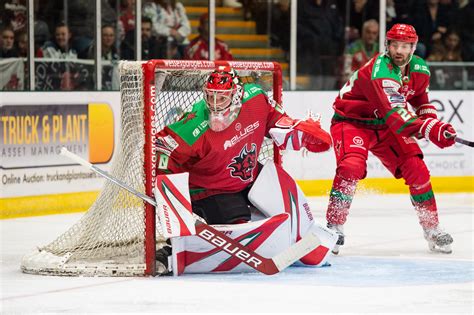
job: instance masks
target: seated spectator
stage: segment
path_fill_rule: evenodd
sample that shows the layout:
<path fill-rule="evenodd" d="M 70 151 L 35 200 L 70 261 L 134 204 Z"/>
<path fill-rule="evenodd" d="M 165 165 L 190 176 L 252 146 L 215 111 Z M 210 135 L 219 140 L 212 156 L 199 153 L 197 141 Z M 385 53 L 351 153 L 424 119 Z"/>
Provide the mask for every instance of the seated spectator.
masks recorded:
<path fill-rule="evenodd" d="M 28 55 L 28 36 L 26 32 L 22 32 L 17 35 L 17 44 L 19 57 L 27 57 Z"/>
<path fill-rule="evenodd" d="M 191 41 L 191 42 L 185 50 L 185 59 L 200 60 L 209 60 L 209 17 L 207 13 L 200 16 L 200 23 L 198 29 L 200 35 Z M 223 41 L 215 37 L 215 56 L 214 60 L 233 60 L 233 57 L 229 50 L 227 44 Z"/>
<path fill-rule="evenodd" d="M 15 43 L 14 36 L 14 32 L 12 28 L 8 26 L 2 30 L 1 35 L 0 58 L 12 58 L 19 57 L 19 53 L 14 44 Z"/>
<path fill-rule="evenodd" d="M 41 49 L 41 55 L 45 58 L 73 59 L 77 59 L 77 54 L 75 50 L 71 48 L 70 44 L 72 36 L 68 26 L 64 23 L 61 23 L 56 26 L 55 31 L 55 42 L 46 42 L 44 46 Z"/>
<path fill-rule="evenodd" d="M 43 47 L 46 42 L 50 40 L 50 32 L 47 23 L 41 20 L 37 20 L 34 24 L 34 46 L 35 56 L 39 58 L 43 58 L 41 47 Z"/>
<path fill-rule="evenodd" d="M 115 60 L 119 60 L 120 58 L 116 46 L 115 47 L 116 36 L 114 27 L 110 25 L 106 25 L 102 27 L 102 41 L 101 45 L 102 55 L 102 60 L 106 60 L 110 61 Z M 90 59 L 94 59 L 95 53 L 95 45 L 91 45 L 89 49 L 88 58 Z"/>
<path fill-rule="evenodd" d="M 446 33 L 441 42 L 434 45 L 431 53 L 426 60 L 431 61 L 435 61 L 439 62 L 444 61 L 463 61 L 462 56 L 462 52 L 460 36 L 457 32 L 451 30 Z"/>
<path fill-rule="evenodd" d="M 152 34 L 152 21 L 149 17 L 143 16 L 141 24 L 142 46 L 142 60 L 159 59 L 166 58 L 167 41 L 167 37 L 161 37 L 157 38 L 156 36 Z M 133 30 L 127 33 L 125 39 L 121 44 L 121 58 L 128 60 L 134 60 L 135 58 L 134 37 L 135 35 Z"/>
<path fill-rule="evenodd" d="M 191 32 L 191 27 L 184 7 L 182 3 L 175 0 L 156 0 L 146 3 L 143 9 L 143 16 L 147 16 L 152 20 L 153 26 L 153 34 L 159 37 L 163 36 L 167 37 L 167 58 L 170 59 L 183 57 L 185 47 L 189 44 L 189 40 L 187 38 Z"/>
<path fill-rule="evenodd" d="M 462 44 L 463 54 L 463 61 L 474 61 L 474 1 L 470 0 L 458 0 L 458 5 L 453 11 L 451 16 L 450 25 L 457 31 L 460 36 Z"/>
<path fill-rule="evenodd" d="M 124 31 L 125 34 L 135 29 L 135 0 L 121 0 L 120 16 L 119 19 L 122 24 Z"/>
<path fill-rule="evenodd" d="M 372 19 L 364 22 L 362 29 L 362 34 L 361 38 L 353 42 L 348 48 L 348 52 L 351 57 L 351 61 L 350 66 L 351 72 L 353 72 L 361 67 L 366 63 L 374 56 L 378 53 L 379 49 L 378 39 L 379 31 L 379 25 L 377 21 Z"/>
<path fill-rule="evenodd" d="M 412 21 L 411 23 L 415 28 L 419 37 L 419 40 L 415 54 L 423 58 L 424 58 L 430 54 L 433 44 L 441 40 L 441 37 L 446 33 L 449 20 L 449 13 L 450 7 L 445 5 L 441 4 L 439 0 L 428 0 L 426 1 L 418 1 L 413 4 L 411 15 Z"/>

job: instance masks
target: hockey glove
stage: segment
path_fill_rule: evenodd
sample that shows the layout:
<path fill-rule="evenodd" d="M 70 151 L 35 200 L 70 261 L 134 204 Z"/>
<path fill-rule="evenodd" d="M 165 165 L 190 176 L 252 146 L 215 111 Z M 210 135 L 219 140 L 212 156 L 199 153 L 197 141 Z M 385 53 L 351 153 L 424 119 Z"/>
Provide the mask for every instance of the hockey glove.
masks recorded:
<path fill-rule="evenodd" d="M 281 150 L 295 150 L 297 151 L 304 147 L 311 152 L 321 152 L 326 151 L 331 147 L 332 143 L 331 136 L 325 131 L 321 127 L 319 120 L 315 120 L 311 118 L 304 120 L 294 120 L 288 117 L 282 117 L 276 124 L 277 128 L 271 128 L 269 132 L 277 147 Z"/>
<path fill-rule="evenodd" d="M 426 104 L 419 106 L 416 110 L 416 114 L 420 119 L 425 120 L 429 118 L 432 118 L 437 119 L 437 111 L 434 105 L 430 104 Z"/>
<path fill-rule="evenodd" d="M 428 118 L 424 122 L 419 131 L 422 137 L 429 140 L 436 145 L 441 148 L 452 146 L 455 142 L 456 132 L 453 127 L 449 123 L 445 123 L 436 119 Z"/>

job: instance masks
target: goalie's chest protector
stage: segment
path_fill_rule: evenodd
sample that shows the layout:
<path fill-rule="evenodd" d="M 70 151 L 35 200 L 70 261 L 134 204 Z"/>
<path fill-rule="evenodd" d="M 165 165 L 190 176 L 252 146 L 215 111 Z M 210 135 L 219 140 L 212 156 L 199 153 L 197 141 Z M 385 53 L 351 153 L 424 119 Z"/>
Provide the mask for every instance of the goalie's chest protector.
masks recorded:
<path fill-rule="evenodd" d="M 256 88 L 253 93 L 249 93 L 249 88 L 246 88 L 243 103 L 237 119 L 225 130 L 218 132 L 212 131 L 207 124 L 207 114 L 202 117 L 201 121 L 195 121 L 196 128 L 192 131 L 196 135 L 194 143 L 187 142 L 187 154 L 190 158 L 184 167 L 190 172 L 189 182 L 191 189 L 203 189 L 209 192 L 209 195 L 221 192 L 236 192 L 244 189 L 255 180 L 258 171 L 257 162 L 258 155 L 265 135 L 267 131 L 267 126 L 272 114 L 272 108 L 263 92 L 260 88 Z M 197 118 L 202 115 L 196 114 Z"/>

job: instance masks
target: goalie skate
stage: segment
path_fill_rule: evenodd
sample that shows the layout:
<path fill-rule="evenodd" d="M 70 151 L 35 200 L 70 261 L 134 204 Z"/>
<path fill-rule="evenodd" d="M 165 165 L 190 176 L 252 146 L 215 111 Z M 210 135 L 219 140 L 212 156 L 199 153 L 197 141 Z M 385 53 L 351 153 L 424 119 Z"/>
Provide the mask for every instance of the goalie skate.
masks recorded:
<path fill-rule="evenodd" d="M 334 247 L 331 252 L 336 255 L 340 252 L 339 251 L 340 246 L 344 245 L 344 240 L 343 225 L 334 224 L 328 223 L 327 226 L 330 229 L 334 230 L 338 236 L 338 239 L 335 246 Z"/>
<path fill-rule="evenodd" d="M 172 249 L 171 247 L 167 242 L 166 245 L 156 251 L 156 274 L 161 275 L 172 275 L 171 261 L 171 255 Z"/>
<path fill-rule="evenodd" d="M 428 243 L 430 251 L 444 253 L 448 254 L 452 253 L 451 245 L 453 241 L 451 235 L 441 230 L 438 227 L 433 229 L 424 229 L 424 236 Z"/>

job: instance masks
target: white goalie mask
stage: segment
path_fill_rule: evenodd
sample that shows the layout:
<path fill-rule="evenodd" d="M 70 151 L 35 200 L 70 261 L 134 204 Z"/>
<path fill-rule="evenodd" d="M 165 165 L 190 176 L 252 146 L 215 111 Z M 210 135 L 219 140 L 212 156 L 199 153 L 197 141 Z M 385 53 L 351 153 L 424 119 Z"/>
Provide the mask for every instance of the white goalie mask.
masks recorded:
<path fill-rule="evenodd" d="M 226 129 L 238 116 L 242 104 L 241 101 L 243 93 L 243 89 L 239 78 L 234 70 L 227 66 L 221 66 L 215 71 L 211 73 L 203 88 L 204 96 L 209 113 L 209 127 L 214 131 L 218 132 Z"/>

